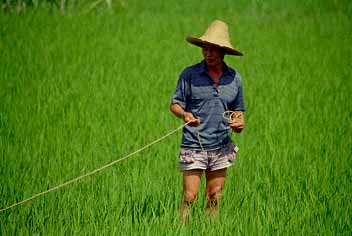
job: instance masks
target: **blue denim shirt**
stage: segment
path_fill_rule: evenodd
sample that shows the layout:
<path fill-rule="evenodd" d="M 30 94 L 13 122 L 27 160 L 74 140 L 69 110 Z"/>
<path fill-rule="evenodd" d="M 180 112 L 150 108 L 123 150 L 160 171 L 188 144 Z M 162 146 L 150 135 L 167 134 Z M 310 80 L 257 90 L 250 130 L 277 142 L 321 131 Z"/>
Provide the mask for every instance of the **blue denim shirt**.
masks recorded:
<path fill-rule="evenodd" d="M 186 68 L 181 74 L 171 102 L 173 104 L 179 104 L 185 111 L 190 112 L 196 117 L 200 119 L 200 124 L 198 127 L 184 126 L 181 147 L 197 150 L 201 150 L 202 146 L 206 150 L 213 150 L 221 148 L 230 142 L 230 128 L 227 120 L 223 118 L 223 112 L 228 110 L 237 111 L 245 111 L 245 108 L 243 95 L 241 78 L 238 72 L 228 66 L 224 62 L 223 74 L 221 78 L 219 86 L 216 86 L 208 73 L 205 61 L 204 60 L 199 63 Z M 199 133 L 200 143 L 198 137 L 198 131 Z"/>

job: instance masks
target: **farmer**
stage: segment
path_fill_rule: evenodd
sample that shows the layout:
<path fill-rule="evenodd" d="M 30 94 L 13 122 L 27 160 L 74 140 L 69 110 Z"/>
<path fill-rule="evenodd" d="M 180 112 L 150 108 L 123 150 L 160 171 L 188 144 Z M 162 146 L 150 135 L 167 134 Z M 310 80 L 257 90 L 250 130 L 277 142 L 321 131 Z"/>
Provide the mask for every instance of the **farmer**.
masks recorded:
<path fill-rule="evenodd" d="M 212 23 L 201 38 L 193 37 L 186 37 L 188 42 L 202 48 L 204 60 L 183 70 L 180 76 L 171 103 L 170 110 L 187 124 L 183 129 L 183 133 L 179 159 L 180 168 L 183 173 L 183 199 L 180 206 L 180 214 L 183 223 L 189 214 L 191 206 L 197 198 L 202 175 L 205 171 L 207 205 L 205 210 L 206 214 L 216 217 L 218 213 L 218 205 L 225 182 L 227 168 L 233 165 L 238 149 L 232 142 L 230 137 L 231 129 L 235 132 L 240 133 L 244 127 L 243 113 L 245 109 L 240 74 L 224 62 L 224 55 L 242 56 L 243 54 L 233 47 L 230 43 L 227 24 L 218 20 Z M 232 119 L 226 119 L 227 114 L 232 114 Z"/>

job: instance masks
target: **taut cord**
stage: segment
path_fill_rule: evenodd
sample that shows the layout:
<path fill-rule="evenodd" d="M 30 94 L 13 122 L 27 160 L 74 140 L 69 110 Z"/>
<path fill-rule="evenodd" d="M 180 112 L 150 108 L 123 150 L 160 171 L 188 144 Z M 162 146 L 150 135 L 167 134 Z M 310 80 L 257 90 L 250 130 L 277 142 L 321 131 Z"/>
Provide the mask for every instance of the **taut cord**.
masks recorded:
<path fill-rule="evenodd" d="M 72 184 L 78 182 L 84 178 L 94 175 L 130 157 L 144 150 L 161 141 L 181 129 L 185 126 L 192 122 L 193 121 L 190 121 L 186 123 L 171 131 L 165 135 L 144 146 L 133 152 L 121 158 L 114 161 L 94 170 L 67 181 L 63 183 L 49 189 L 45 191 L 35 194 L 30 197 L 1 209 L 0 208 L 0 212 L 3 212 L 7 210 L 23 204 L 33 200 L 39 197 L 58 190 L 62 188 Z M 233 120 L 237 117 L 233 117 L 234 113 L 233 111 L 225 111 L 223 114 L 223 118 L 229 121 L 229 123 L 233 122 Z M 203 151 L 204 151 L 203 147 L 201 143 L 199 133 L 199 129 L 198 132 L 198 137 L 200 145 Z"/>
<path fill-rule="evenodd" d="M 163 136 L 146 145 L 135 151 L 123 157 L 103 166 L 94 170 L 79 176 L 75 178 L 58 185 L 47 190 L 36 194 L 19 202 L 15 203 L 4 208 L 0 209 L 0 212 L 3 212 L 7 210 L 23 204 L 27 202 L 31 201 L 39 197 L 55 191 L 79 181 L 86 177 L 94 175 L 130 157 L 144 150 L 161 141 L 181 129 L 185 126 L 189 124 L 191 122 L 187 122 Z"/>

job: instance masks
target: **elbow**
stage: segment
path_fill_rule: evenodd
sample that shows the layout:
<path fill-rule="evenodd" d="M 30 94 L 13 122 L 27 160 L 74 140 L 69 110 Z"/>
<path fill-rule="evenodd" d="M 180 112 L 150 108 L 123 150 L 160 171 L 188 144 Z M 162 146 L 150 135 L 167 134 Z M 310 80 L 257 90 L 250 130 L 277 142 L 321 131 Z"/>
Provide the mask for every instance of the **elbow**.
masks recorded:
<path fill-rule="evenodd" d="M 169 109 L 172 113 L 173 112 L 173 108 L 174 104 L 170 104 Z"/>

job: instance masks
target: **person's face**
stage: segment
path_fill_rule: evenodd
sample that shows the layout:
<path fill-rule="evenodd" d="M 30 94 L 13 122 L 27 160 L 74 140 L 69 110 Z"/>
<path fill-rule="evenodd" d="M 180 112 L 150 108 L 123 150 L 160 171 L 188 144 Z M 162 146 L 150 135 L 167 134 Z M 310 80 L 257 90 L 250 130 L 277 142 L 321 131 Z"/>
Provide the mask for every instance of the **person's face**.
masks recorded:
<path fill-rule="evenodd" d="M 221 65 L 224 57 L 224 52 L 218 47 L 211 45 L 204 44 L 202 48 L 202 53 L 207 65 L 212 67 L 215 66 Z"/>

